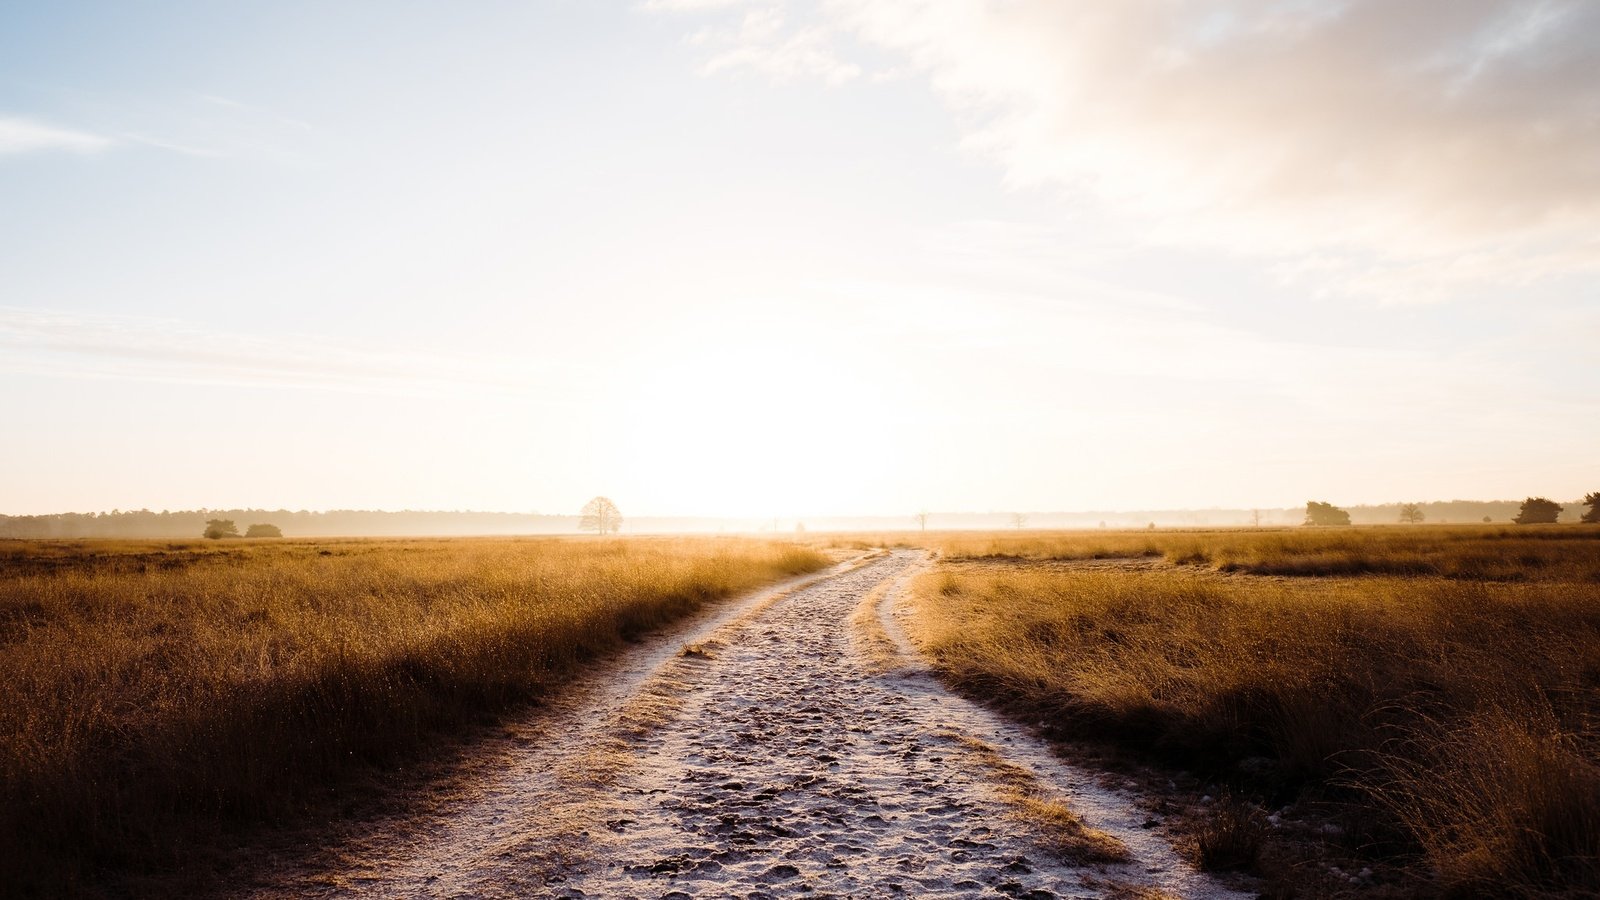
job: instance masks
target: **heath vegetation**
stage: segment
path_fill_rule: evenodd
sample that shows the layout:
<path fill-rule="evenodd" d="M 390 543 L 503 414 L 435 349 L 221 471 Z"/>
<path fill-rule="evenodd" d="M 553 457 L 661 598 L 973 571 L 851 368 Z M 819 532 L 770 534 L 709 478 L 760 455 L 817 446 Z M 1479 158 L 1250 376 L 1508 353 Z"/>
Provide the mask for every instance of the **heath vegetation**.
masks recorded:
<path fill-rule="evenodd" d="M 131 543 L 15 543 L 0 545 L 0 815 L 0 876 L 12 890 L 39 884 L 51 890 L 102 870 L 176 866 L 186 840 L 215 828 L 291 816 L 358 768 L 397 762 L 440 736 L 555 689 L 578 665 L 622 641 L 718 599 L 828 564 L 827 556 L 810 549 L 765 540 L 699 539 Z"/>
<path fill-rule="evenodd" d="M 1230 861 L 1254 859 L 1257 839 L 1274 840 L 1265 813 L 1311 797 L 1333 801 L 1347 852 L 1396 865 L 1415 890 L 1425 883 L 1448 893 L 1535 896 L 1600 891 L 1600 542 L 1600 532 L 1576 526 L 1533 529 L 1396 527 L 1322 531 L 947 535 L 932 541 L 946 560 L 917 585 L 916 637 L 948 679 L 970 693 L 1075 737 L 1102 740 L 1228 785 L 1256 805 L 1230 801 Z M 1084 563 L 1121 556 L 1124 566 Z"/>
<path fill-rule="evenodd" d="M 1258 575 L 1325 576 L 1376 574 L 1440 576 L 1468 580 L 1585 582 L 1600 583 L 1600 529 L 1563 526 L 1422 525 L 1383 527 L 1190 530 L 1041 532 L 971 532 L 930 535 L 927 545 L 949 559 L 982 559 L 1050 562 L 1147 557 L 1183 564 Z"/>

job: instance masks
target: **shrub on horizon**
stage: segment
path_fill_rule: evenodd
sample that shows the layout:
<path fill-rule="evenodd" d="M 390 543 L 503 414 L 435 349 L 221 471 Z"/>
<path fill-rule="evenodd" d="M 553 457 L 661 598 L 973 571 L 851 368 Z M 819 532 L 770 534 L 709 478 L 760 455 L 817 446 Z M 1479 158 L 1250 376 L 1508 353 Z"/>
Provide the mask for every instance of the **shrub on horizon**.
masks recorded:
<path fill-rule="evenodd" d="M 1522 504 L 1519 513 L 1512 521 L 1517 524 L 1555 524 L 1564 508 L 1560 505 L 1544 497 L 1529 497 Z"/>
<path fill-rule="evenodd" d="M 1303 524 L 1310 526 L 1348 526 L 1352 523 L 1348 512 L 1329 503 L 1314 501 L 1308 501 L 1306 508 L 1306 516 Z"/>

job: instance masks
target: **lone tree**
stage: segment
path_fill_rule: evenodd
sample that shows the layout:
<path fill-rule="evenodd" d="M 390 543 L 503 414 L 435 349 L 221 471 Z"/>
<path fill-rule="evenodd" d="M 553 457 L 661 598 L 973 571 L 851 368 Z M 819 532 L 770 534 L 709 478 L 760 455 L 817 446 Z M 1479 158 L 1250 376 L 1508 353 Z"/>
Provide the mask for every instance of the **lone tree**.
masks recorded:
<path fill-rule="evenodd" d="M 1403 523 L 1414 524 L 1419 524 L 1425 520 L 1425 515 L 1420 505 L 1415 503 L 1407 503 L 1402 505 L 1399 514 L 1399 521 Z"/>
<path fill-rule="evenodd" d="M 231 520 L 212 519 L 207 521 L 205 530 L 203 534 L 205 538 L 214 540 L 219 539 L 240 537 L 236 524 Z"/>
<path fill-rule="evenodd" d="M 1308 501 L 1306 508 L 1306 514 L 1304 524 L 1310 526 L 1347 526 L 1351 524 L 1349 513 L 1327 502 Z"/>
<path fill-rule="evenodd" d="M 1563 510 L 1562 506 L 1546 498 L 1540 497 L 1529 497 L 1522 503 L 1519 513 L 1512 521 L 1517 524 L 1553 524 L 1557 522 L 1560 514 Z"/>
<path fill-rule="evenodd" d="M 912 517 L 919 525 L 921 531 L 925 532 L 930 514 L 925 510 L 917 513 Z"/>
<path fill-rule="evenodd" d="M 1580 521 L 1589 524 L 1600 524 L 1600 492 L 1591 492 L 1583 497 L 1583 503 L 1588 507 L 1588 511 L 1581 516 Z"/>
<path fill-rule="evenodd" d="M 1011 513 L 1011 523 L 1015 529 L 1020 530 L 1026 526 L 1028 519 L 1027 515 L 1019 512 Z"/>
<path fill-rule="evenodd" d="M 281 530 L 278 526 L 271 524 L 251 524 L 247 528 L 244 536 L 248 538 L 280 538 L 283 536 Z"/>
<path fill-rule="evenodd" d="M 596 496 L 581 509 L 580 531 L 593 531 L 600 535 L 612 534 L 620 531 L 622 516 L 617 506 L 608 497 Z"/>

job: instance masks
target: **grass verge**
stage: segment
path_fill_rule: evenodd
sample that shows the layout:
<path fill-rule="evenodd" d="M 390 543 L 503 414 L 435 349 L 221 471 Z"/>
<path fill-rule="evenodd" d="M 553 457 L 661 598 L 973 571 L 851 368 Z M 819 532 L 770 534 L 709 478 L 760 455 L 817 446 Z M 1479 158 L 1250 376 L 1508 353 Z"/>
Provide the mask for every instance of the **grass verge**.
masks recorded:
<path fill-rule="evenodd" d="M 17 893 L 47 895 L 89 890 L 113 875 L 179 869 L 195 843 L 247 826 L 302 815 L 358 768 L 393 765 L 448 733 L 549 693 L 582 663 L 628 639 L 716 600 L 828 564 L 819 552 L 782 543 L 731 539 L 244 542 L 213 545 L 110 542 L 9 544 L 0 560 L 0 803 L 0 882 Z"/>
<path fill-rule="evenodd" d="M 1339 798 L 1346 849 L 1405 870 L 1412 886 L 1461 895 L 1550 896 L 1600 891 L 1600 586 L 1587 578 L 1587 536 L 1564 542 L 1577 559 L 1554 558 L 1504 581 L 1469 576 L 1467 560 L 1499 552 L 1501 537 L 1445 538 L 1432 549 L 1361 535 L 1375 558 L 1421 553 L 1433 574 L 1300 578 L 1221 577 L 1188 567 L 1110 569 L 1053 565 L 1049 552 L 1030 563 L 1002 565 L 949 562 L 917 583 L 916 639 L 946 678 L 967 692 L 1074 737 L 1097 739 L 1230 783 L 1259 805 L 1223 804 L 1236 821 L 1216 822 L 1201 854 L 1218 868 L 1249 864 L 1264 829 L 1261 808 L 1287 807 L 1311 795 Z M 1352 538 L 1314 535 L 1283 542 L 1289 553 L 1317 557 L 1316 540 L 1350 542 Z M 1184 538 L 1223 546 L 1237 535 Z M 1519 571 L 1514 559 L 1489 567 L 1496 573 Z M 1559 548 L 1563 538 L 1527 537 Z"/>

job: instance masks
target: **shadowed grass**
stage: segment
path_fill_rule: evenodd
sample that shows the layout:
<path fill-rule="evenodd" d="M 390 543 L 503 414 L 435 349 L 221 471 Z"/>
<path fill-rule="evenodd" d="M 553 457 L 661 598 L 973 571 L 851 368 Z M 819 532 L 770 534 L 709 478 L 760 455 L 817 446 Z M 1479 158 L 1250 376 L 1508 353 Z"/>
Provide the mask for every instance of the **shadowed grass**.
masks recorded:
<path fill-rule="evenodd" d="M 0 796 L 0 852 L 0 881 L 52 895 L 103 870 L 163 869 L 183 862 L 184 843 L 216 828 L 292 816 L 360 767 L 393 764 L 440 735 L 547 693 L 584 661 L 624 640 L 724 597 L 827 564 L 816 551 L 773 542 L 709 539 L 384 541 L 231 543 L 226 546 L 103 542 L 7 545 L 0 571 Z"/>

